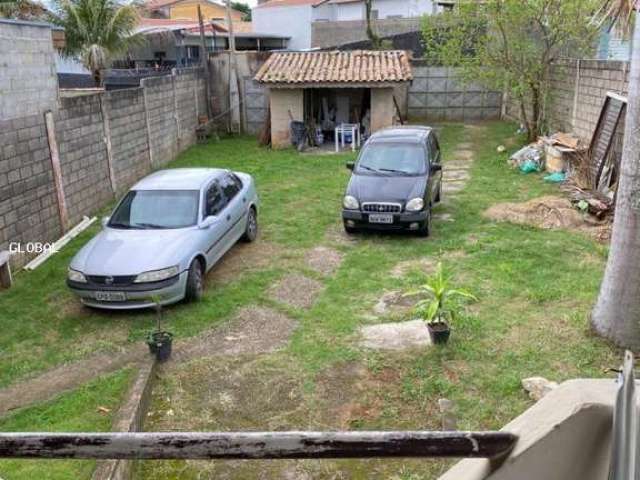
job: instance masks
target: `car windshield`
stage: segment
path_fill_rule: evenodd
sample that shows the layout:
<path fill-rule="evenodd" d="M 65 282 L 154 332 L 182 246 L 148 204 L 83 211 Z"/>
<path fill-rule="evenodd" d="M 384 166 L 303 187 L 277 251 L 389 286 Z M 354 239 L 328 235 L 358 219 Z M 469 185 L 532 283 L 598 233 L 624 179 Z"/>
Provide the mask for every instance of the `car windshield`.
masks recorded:
<path fill-rule="evenodd" d="M 412 175 L 419 175 L 425 173 L 425 153 L 423 148 L 419 145 L 414 144 L 386 143 L 379 144 L 371 144 L 366 147 L 362 153 L 358 162 L 356 172 L 363 174 L 389 174 Z"/>
<path fill-rule="evenodd" d="M 182 228 L 195 225 L 197 221 L 199 193 L 197 190 L 161 190 L 147 191 L 141 190 L 128 192 L 112 216 L 108 225 L 113 228 L 134 229 L 169 229 Z"/>

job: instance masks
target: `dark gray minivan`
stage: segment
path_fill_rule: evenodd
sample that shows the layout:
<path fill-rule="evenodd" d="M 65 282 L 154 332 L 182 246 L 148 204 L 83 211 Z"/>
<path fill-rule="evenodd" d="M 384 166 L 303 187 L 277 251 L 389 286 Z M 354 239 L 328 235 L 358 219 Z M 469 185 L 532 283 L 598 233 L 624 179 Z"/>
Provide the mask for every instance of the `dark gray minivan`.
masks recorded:
<path fill-rule="evenodd" d="M 353 171 L 343 201 L 343 219 L 346 232 L 353 233 L 361 229 L 390 230 L 404 230 L 413 231 L 423 236 L 428 236 L 431 228 L 431 209 L 434 203 L 439 202 L 441 197 L 442 170 L 440 148 L 433 128 L 422 126 L 390 127 L 377 132 L 370 137 L 363 147 L 356 161 L 348 163 L 347 167 Z"/>

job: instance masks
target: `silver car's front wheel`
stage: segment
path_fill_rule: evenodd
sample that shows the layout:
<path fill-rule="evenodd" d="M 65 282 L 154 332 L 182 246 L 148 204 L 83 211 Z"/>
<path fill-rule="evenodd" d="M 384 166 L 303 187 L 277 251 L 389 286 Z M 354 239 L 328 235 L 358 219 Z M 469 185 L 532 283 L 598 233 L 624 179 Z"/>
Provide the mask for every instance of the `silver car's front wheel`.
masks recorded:
<path fill-rule="evenodd" d="M 204 276 L 203 267 L 200 261 L 196 259 L 194 259 L 191 264 L 188 273 L 185 295 L 185 301 L 197 301 L 202 297 L 204 288 Z"/>
<path fill-rule="evenodd" d="M 255 208 L 250 208 L 248 215 L 247 223 L 244 235 L 243 236 L 243 240 L 247 242 L 253 242 L 257 238 L 258 232 L 258 227 L 257 214 Z"/>

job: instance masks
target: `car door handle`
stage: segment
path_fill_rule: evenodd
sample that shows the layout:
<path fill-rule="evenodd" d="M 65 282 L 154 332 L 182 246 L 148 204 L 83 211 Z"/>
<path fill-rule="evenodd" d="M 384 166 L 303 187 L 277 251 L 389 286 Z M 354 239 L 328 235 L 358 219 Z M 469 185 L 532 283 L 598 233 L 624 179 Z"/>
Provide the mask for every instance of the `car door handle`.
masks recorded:
<path fill-rule="evenodd" d="M 242 197 L 244 198 L 242 200 L 244 204 L 246 201 L 246 197 Z"/>
<path fill-rule="evenodd" d="M 228 221 L 231 220 L 231 215 L 227 215 L 226 218 Z"/>

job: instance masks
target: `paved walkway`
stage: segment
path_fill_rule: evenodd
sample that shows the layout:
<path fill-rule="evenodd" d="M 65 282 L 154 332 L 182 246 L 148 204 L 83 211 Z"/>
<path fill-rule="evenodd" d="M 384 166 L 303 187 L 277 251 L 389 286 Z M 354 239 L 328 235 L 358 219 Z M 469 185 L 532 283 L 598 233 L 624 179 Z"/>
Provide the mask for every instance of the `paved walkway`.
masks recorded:
<path fill-rule="evenodd" d="M 40 375 L 0 390 L 0 417 L 7 415 L 13 410 L 51 399 L 61 393 L 78 387 L 101 375 L 114 372 L 130 364 L 134 364 L 143 360 L 148 353 L 148 349 L 145 344 L 141 343 L 132 346 L 120 352 L 95 355 L 88 358 L 59 366 Z"/>

